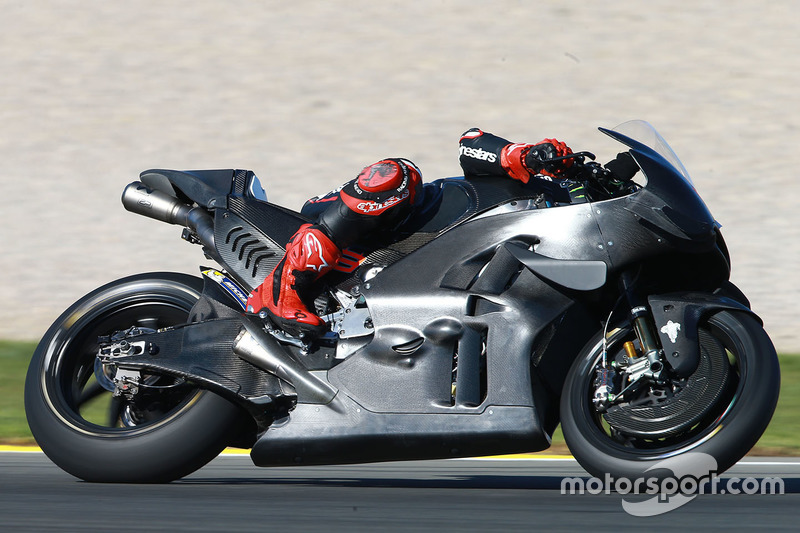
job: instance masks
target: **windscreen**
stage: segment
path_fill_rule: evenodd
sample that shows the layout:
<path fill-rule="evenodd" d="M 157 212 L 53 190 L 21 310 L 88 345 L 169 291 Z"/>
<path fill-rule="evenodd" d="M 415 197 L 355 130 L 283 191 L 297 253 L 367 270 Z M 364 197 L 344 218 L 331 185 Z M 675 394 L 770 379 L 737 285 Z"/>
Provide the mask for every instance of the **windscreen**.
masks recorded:
<path fill-rule="evenodd" d="M 638 142 L 650 148 L 667 160 L 689 183 L 693 185 L 691 178 L 682 163 L 669 145 L 650 123 L 642 120 L 632 120 L 619 125 L 611 130 L 617 132 Z"/>

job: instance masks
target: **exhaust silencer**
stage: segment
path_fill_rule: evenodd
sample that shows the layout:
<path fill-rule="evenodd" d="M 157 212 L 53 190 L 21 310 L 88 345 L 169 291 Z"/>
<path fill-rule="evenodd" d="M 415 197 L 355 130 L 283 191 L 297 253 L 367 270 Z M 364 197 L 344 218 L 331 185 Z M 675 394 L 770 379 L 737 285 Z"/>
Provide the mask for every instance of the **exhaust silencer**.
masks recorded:
<path fill-rule="evenodd" d="M 149 188 L 139 181 L 134 181 L 125 188 L 122 195 L 122 203 L 126 210 L 167 223 L 188 226 L 187 217 L 192 207 L 181 202 L 176 198 L 164 192 Z"/>
<path fill-rule="evenodd" d="M 131 212 L 171 224 L 184 226 L 192 230 L 197 236 L 209 255 L 216 260 L 221 261 L 215 246 L 213 218 L 201 207 L 193 207 L 162 191 L 151 189 L 139 181 L 134 181 L 125 188 L 122 195 L 122 202 L 125 209 Z"/>

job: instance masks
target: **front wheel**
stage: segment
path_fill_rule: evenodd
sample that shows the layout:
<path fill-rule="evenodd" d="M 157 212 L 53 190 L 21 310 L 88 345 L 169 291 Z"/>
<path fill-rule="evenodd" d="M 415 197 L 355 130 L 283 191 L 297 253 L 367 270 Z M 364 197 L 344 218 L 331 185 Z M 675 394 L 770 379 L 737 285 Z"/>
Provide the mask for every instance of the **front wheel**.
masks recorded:
<path fill-rule="evenodd" d="M 29 367 L 25 388 L 25 405 L 29 426 L 37 442 L 48 457 L 62 469 L 86 481 L 105 482 L 167 482 L 184 476 L 199 468 L 218 455 L 238 430 L 242 415 L 239 408 L 221 397 L 169 376 L 154 374 L 141 375 L 143 385 L 133 398 L 112 395 L 98 370 L 98 337 L 133 327 L 155 330 L 184 323 L 202 291 L 202 280 L 188 275 L 171 273 L 153 273 L 129 277 L 105 285 L 82 298 L 61 315 L 46 333 L 36 349 Z"/>
<path fill-rule="evenodd" d="M 607 473 L 616 477 L 639 478 L 649 469 L 648 475 L 662 478 L 672 475 L 664 469 L 697 475 L 692 469 L 699 456 L 688 452 L 702 453 L 709 470 L 699 475 L 726 471 L 753 447 L 768 425 L 777 404 L 780 380 L 778 361 L 773 345 L 761 326 L 751 315 L 743 312 L 722 311 L 708 317 L 699 327 L 700 363 L 694 374 L 682 380 L 670 379 L 644 387 L 624 403 L 601 413 L 593 402 L 595 374 L 602 357 L 602 338 L 594 339 L 574 363 L 566 380 L 561 401 L 562 428 L 567 445 L 580 464 L 594 476 L 601 477 Z M 623 343 L 635 339 L 631 329 L 621 328 L 607 339 L 607 359 L 613 361 L 624 357 Z"/>

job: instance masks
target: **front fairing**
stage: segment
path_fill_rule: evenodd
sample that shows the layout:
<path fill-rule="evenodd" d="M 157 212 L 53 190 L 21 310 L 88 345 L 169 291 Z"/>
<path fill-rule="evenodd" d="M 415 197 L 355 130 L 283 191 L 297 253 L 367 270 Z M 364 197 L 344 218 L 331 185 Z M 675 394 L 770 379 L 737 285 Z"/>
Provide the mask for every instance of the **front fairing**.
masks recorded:
<path fill-rule="evenodd" d="M 704 244 L 713 243 L 719 226 L 696 190 L 683 166 L 666 143 L 650 125 L 642 121 L 632 121 L 612 130 L 600 129 L 606 134 L 631 148 L 630 152 L 646 177 L 646 184 L 636 192 L 625 198 L 625 209 L 634 215 L 640 223 L 659 236 L 682 248 L 695 249 Z M 637 138 L 627 135 L 631 131 L 636 131 Z"/>
<path fill-rule="evenodd" d="M 600 230 L 610 261 L 609 267 L 611 272 L 623 270 L 637 264 L 642 265 L 651 285 L 683 290 L 689 288 L 700 290 L 715 289 L 730 276 L 730 260 L 717 223 L 695 189 L 683 166 L 665 142 L 649 124 L 639 121 L 632 124 L 638 132 L 634 138 L 628 123 L 613 130 L 601 130 L 630 148 L 630 152 L 641 169 L 644 180 L 638 179 L 634 192 L 627 195 L 592 203 L 592 214 Z"/>

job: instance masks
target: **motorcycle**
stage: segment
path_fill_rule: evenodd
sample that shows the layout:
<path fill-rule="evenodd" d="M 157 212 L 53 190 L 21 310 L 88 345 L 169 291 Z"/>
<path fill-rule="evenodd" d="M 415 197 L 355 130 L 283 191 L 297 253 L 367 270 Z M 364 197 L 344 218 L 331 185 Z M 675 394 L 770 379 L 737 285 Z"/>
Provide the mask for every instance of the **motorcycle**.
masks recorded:
<path fill-rule="evenodd" d="M 573 153 L 572 176 L 586 193 L 579 202 L 561 184 L 539 175 L 540 187 L 494 178 L 444 178 L 427 185 L 417 214 L 394 232 L 345 251 L 335 270 L 319 281 L 313 305 L 330 330 L 315 338 L 287 334 L 262 316 L 246 312 L 247 295 L 275 268 L 291 235 L 308 220 L 298 213 L 267 201 L 260 179 L 248 170 L 148 170 L 126 188 L 121 201 L 129 211 L 183 227 L 182 239 L 198 245 L 219 267 L 203 267 L 201 276 L 158 272 L 127 277 L 98 288 L 67 309 L 46 332 L 32 359 L 25 386 L 25 405 L 30 428 L 40 447 L 55 464 L 80 479 L 98 482 L 166 482 L 191 474 L 229 446 L 248 448 L 256 466 L 335 464 L 495 455 L 545 450 L 560 422 L 570 452 L 591 475 L 637 478 L 649 469 L 657 477 L 659 461 L 701 451 L 713 457 L 721 473 L 745 455 L 766 429 L 777 403 L 780 379 L 776 351 L 745 296 L 729 281 L 730 259 L 720 228 L 695 189 L 689 175 L 662 137 L 645 121 L 633 121 L 602 132 L 626 146 L 642 173 L 614 189 L 604 182 L 590 152 Z"/>

